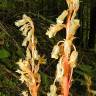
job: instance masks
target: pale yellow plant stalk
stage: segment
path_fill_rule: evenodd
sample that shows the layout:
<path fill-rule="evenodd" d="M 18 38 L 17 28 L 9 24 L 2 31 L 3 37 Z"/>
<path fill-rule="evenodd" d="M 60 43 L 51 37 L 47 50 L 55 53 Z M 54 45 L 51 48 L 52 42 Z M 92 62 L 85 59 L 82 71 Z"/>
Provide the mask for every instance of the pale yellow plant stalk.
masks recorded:
<path fill-rule="evenodd" d="M 68 9 L 63 11 L 59 17 L 58 17 L 55 25 L 50 27 L 48 31 L 46 33 L 49 37 L 50 38 L 56 35 L 57 32 L 64 28 L 66 29 L 66 38 L 63 40 L 58 42 L 54 47 L 51 54 L 51 57 L 55 59 L 59 59 L 57 66 L 56 74 L 55 79 L 53 85 L 50 86 L 50 92 L 46 95 L 51 96 L 68 96 L 69 94 L 69 90 L 71 86 L 72 76 L 73 70 L 76 66 L 77 61 L 78 53 L 76 49 L 74 44 L 73 43 L 74 38 L 75 40 L 75 36 L 74 36 L 79 26 L 80 26 L 79 21 L 79 20 L 75 18 L 78 10 L 79 8 L 79 0 L 66 0 L 66 1 L 68 5 Z M 56 93 L 57 89 L 55 84 L 56 82 L 60 82 L 59 83 L 61 90 L 60 94 L 59 95 Z M 65 19 L 67 22 L 64 24 Z M 51 91 L 54 89 L 55 87 L 55 91 Z M 63 27 L 58 27 L 58 26 L 62 26 Z"/>
<path fill-rule="evenodd" d="M 17 70 L 18 73 L 21 74 L 20 79 L 22 82 L 23 83 L 25 83 L 29 89 L 30 94 L 33 96 L 37 96 L 38 94 L 39 87 L 41 82 L 41 78 L 39 72 L 38 74 L 40 64 L 44 64 L 45 62 L 45 60 L 42 56 L 41 58 L 39 54 L 38 56 L 38 51 L 36 49 L 36 42 L 37 44 L 36 37 L 34 35 L 34 26 L 33 22 L 31 18 L 24 14 L 22 17 L 22 19 L 15 22 L 15 25 L 19 27 L 20 27 L 20 31 L 22 31 L 22 35 L 26 36 L 25 37 L 24 42 L 23 40 L 22 46 L 25 46 L 26 48 L 26 57 L 24 59 L 20 59 L 17 63 L 18 64 L 20 69 Z M 25 91 L 21 93 L 25 96 L 28 96 L 28 92 Z"/>

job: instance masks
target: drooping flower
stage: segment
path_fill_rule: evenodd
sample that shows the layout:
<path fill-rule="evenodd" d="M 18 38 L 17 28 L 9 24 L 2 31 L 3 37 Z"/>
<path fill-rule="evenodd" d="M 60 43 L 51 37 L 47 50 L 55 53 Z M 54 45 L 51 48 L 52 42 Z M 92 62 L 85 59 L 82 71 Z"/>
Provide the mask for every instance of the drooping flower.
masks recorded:
<path fill-rule="evenodd" d="M 46 62 L 44 58 L 42 56 L 41 58 L 39 54 L 38 56 L 38 50 L 37 52 L 36 47 L 37 41 L 34 35 L 34 25 L 32 20 L 31 19 L 31 18 L 24 14 L 21 20 L 19 20 L 16 22 L 15 23 L 16 26 L 21 27 L 20 30 L 21 32 L 22 30 L 22 35 L 26 36 L 25 37 L 25 39 L 23 41 L 22 46 L 26 46 L 26 57 L 24 59 L 20 59 L 19 62 L 16 63 L 18 64 L 20 69 L 15 72 L 17 72 L 20 74 L 20 78 L 19 81 L 20 79 L 22 83 L 26 83 L 26 84 L 29 89 L 31 95 L 33 96 L 37 96 L 37 93 L 40 85 L 41 79 L 40 74 L 38 73 L 40 65 L 40 64 L 44 64 Z M 27 92 L 22 93 L 26 96 L 27 96 L 26 93 Z"/>
<path fill-rule="evenodd" d="M 31 18 L 24 14 L 21 20 L 17 20 L 15 23 L 16 26 L 21 27 L 20 30 L 21 32 L 22 30 L 22 33 L 25 37 L 26 35 L 26 37 L 23 42 L 22 45 L 23 46 L 27 46 L 27 45 L 31 38 L 34 31 L 33 20 L 32 22 Z"/>
<path fill-rule="evenodd" d="M 54 84 L 50 86 L 50 92 L 46 94 L 48 95 L 46 96 L 57 96 L 56 92 L 57 90 L 57 88 L 55 84 Z"/>
<path fill-rule="evenodd" d="M 32 28 L 28 33 L 28 34 L 24 40 L 23 41 L 22 46 L 27 46 L 27 42 L 30 41 L 30 40 L 32 36 Z"/>
<path fill-rule="evenodd" d="M 33 56 L 34 60 L 39 60 L 40 56 L 39 54 L 38 56 L 38 52 L 35 48 Z"/>
<path fill-rule="evenodd" d="M 47 30 L 46 35 L 50 36 L 48 37 L 50 38 L 54 37 L 58 31 L 62 30 L 65 26 L 63 25 L 65 24 L 54 24 L 56 25 L 51 25 L 49 29 Z"/>
<path fill-rule="evenodd" d="M 29 18 L 31 21 L 31 18 L 24 14 L 22 17 L 24 19 L 18 20 L 15 22 L 15 25 L 19 27 L 23 25 L 28 22 Z"/>
<path fill-rule="evenodd" d="M 27 60 L 30 60 L 31 58 L 31 53 L 29 49 L 27 48 L 26 52 L 26 56 Z"/>
<path fill-rule="evenodd" d="M 71 10 L 73 8 L 76 10 L 78 10 L 79 6 L 79 0 L 66 0 L 67 4 L 68 4 L 68 8 Z"/>
<path fill-rule="evenodd" d="M 31 28 L 29 24 L 26 24 L 24 25 L 18 30 L 22 31 L 22 35 L 27 36 L 28 32 Z"/>
<path fill-rule="evenodd" d="M 67 57 L 69 57 L 71 51 L 72 41 L 70 40 L 65 40 L 64 45 L 64 52 Z"/>
<path fill-rule="evenodd" d="M 69 62 L 72 68 L 76 67 L 77 60 L 78 56 L 78 52 L 76 51 L 72 51 L 72 53 L 71 53 Z"/>
<path fill-rule="evenodd" d="M 56 44 L 53 48 L 51 55 L 51 58 L 58 59 L 59 57 L 59 46 L 57 45 Z"/>
<path fill-rule="evenodd" d="M 62 77 L 64 74 L 64 67 L 63 69 L 61 62 L 62 64 L 61 60 L 61 58 L 59 62 L 57 65 L 56 74 L 55 81 L 56 81 L 60 82 L 62 78 Z"/>
<path fill-rule="evenodd" d="M 73 38 L 76 32 L 80 25 L 80 23 L 78 19 L 73 19 L 75 20 L 71 20 L 73 21 L 71 22 L 69 31 L 67 32 L 66 39 L 68 39 Z"/>
<path fill-rule="evenodd" d="M 60 14 L 56 21 L 58 25 L 59 24 L 62 24 L 63 23 L 65 18 L 68 14 L 68 12 L 69 11 L 65 10 L 61 13 L 61 16 Z"/>

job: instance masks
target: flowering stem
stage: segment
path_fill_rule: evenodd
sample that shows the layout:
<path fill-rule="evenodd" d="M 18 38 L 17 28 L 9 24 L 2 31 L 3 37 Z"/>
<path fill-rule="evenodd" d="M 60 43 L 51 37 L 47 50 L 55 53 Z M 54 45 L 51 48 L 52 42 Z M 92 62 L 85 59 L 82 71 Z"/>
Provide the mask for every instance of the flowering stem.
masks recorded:
<path fill-rule="evenodd" d="M 63 96 L 68 96 L 69 92 L 70 85 L 69 81 L 70 83 L 70 65 L 68 63 L 68 58 L 64 56 L 63 57 L 62 62 L 64 63 L 62 64 L 65 71 L 64 70 L 65 75 L 62 77 L 61 86 L 61 90 L 62 88 L 61 93 Z"/>
<path fill-rule="evenodd" d="M 38 89 L 36 85 L 36 83 L 33 85 L 29 85 L 29 88 L 31 96 L 37 96 Z M 39 87 L 39 86 L 38 85 L 38 87 Z"/>
<path fill-rule="evenodd" d="M 23 40 L 22 46 L 26 46 L 26 56 L 23 61 L 23 59 L 18 60 L 20 61 L 16 63 L 18 64 L 20 69 L 16 71 L 21 74 L 20 80 L 21 80 L 23 84 L 24 81 L 29 89 L 31 95 L 33 96 L 37 96 L 37 95 L 41 81 L 41 79 L 40 75 L 38 71 L 39 71 L 39 68 L 40 64 L 45 64 L 46 60 L 42 57 L 39 56 L 41 55 L 39 55 L 37 50 L 36 49 L 36 43 L 34 33 L 34 26 L 33 22 L 31 18 L 24 14 L 25 15 L 23 15 L 21 20 L 17 20 L 15 23 L 16 26 L 20 27 L 20 31 L 22 31 L 22 33 L 25 37 L 24 42 Z M 27 94 L 26 96 L 28 96 Z"/>
<path fill-rule="evenodd" d="M 75 19 L 76 14 L 79 8 L 79 0 L 66 0 L 66 1 L 68 5 L 68 9 L 62 12 L 60 16 L 58 17 L 55 25 L 54 26 L 50 26 L 49 30 L 46 33 L 49 37 L 50 38 L 54 36 L 55 36 L 58 31 L 62 30 L 62 28 L 66 28 L 66 37 L 67 38 L 63 39 L 63 42 L 59 41 L 53 48 L 51 55 L 52 58 L 57 59 L 59 58 L 59 61 L 57 65 L 56 76 L 54 82 L 59 82 L 61 90 L 61 92 L 60 96 L 67 96 L 69 95 L 69 91 L 71 84 L 72 79 L 73 69 L 74 68 L 76 67 L 76 63 L 78 55 L 78 52 L 77 52 L 75 47 L 73 43 L 73 39 L 75 38 L 74 36 L 79 26 L 79 20 L 77 19 Z M 64 24 L 64 27 L 62 27 L 65 19 L 67 20 L 66 24 Z M 52 96 L 54 95 L 50 95 L 48 96 Z M 51 92 L 50 94 L 52 94 Z M 68 18 L 65 18 L 66 17 Z"/>
<path fill-rule="evenodd" d="M 70 85 L 72 76 L 72 73 L 69 72 L 71 72 L 71 68 L 69 64 L 68 65 L 68 60 L 64 55 L 64 62 L 63 60 L 64 64 L 65 75 L 63 77 L 63 85 L 61 86 L 62 88 L 62 90 L 61 90 L 63 94 L 63 96 L 68 96 L 69 92 Z M 70 25 L 72 13 L 72 10 L 69 10 L 69 14 L 67 19 L 66 30 L 66 39 L 68 39 L 68 34 L 70 29 Z M 66 54 L 65 54 L 65 55 L 69 56 Z"/>

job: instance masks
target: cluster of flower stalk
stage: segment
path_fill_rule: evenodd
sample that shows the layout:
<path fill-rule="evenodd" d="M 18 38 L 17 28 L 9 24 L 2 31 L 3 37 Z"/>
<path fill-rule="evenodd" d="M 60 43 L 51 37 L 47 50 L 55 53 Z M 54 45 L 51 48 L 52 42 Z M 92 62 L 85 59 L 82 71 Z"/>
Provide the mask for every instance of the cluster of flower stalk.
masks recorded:
<path fill-rule="evenodd" d="M 43 57 L 45 56 L 41 57 L 40 58 L 40 54 L 39 56 L 38 53 L 36 49 L 36 42 L 37 44 L 36 37 L 34 35 L 34 25 L 32 19 L 24 14 L 21 20 L 16 21 L 15 24 L 16 26 L 20 27 L 20 31 L 22 31 L 22 35 L 26 36 L 25 37 L 24 42 L 23 40 L 22 46 L 25 46 L 26 48 L 26 55 L 24 59 L 20 59 L 19 62 L 16 63 L 18 64 L 20 69 L 16 71 L 20 74 L 21 74 L 20 79 L 23 82 L 21 83 L 26 83 L 26 84 L 29 89 L 31 95 L 33 96 L 37 96 L 37 95 L 41 80 L 40 75 L 38 72 L 39 70 L 40 64 L 44 64 L 45 63 L 45 59 Z M 28 91 L 25 91 L 21 93 L 25 96 L 28 96 Z"/>
<path fill-rule="evenodd" d="M 56 35 L 57 32 L 65 28 L 66 30 L 66 38 L 61 41 L 58 42 L 54 47 L 52 51 L 51 56 L 52 58 L 59 59 L 57 66 L 55 79 L 53 84 L 50 87 L 50 91 L 51 92 L 47 93 L 47 96 L 68 96 L 69 94 L 69 90 L 71 85 L 73 69 L 76 67 L 76 63 L 78 55 L 78 51 L 77 53 L 74 43 L 73 45 L 73 41 L 75 38 L 75 36 L 74 36 L 79 26 L 80 26 L 79 21 L 79 20 L 75 18 L 78 10 L 79 8 L 79 0 L 66 0 L 66 1 L 68 5 L 68 9 L 63 11 L 61 15 L 57 18 L 56 23 L 56 24 L 51 25 L 49 29 L 46 33 L 49 37 L 50 38 L 51 38 Z M 33 96 L 37 96 L 37 95 L 41 80 L 40 75 L 38 72 L 39 70 L 40 64 L 44 64 L 46 62 L 44 58 L 39 56 L 36 48 L 36 42 L 37 44 L 36 38 L 34 35 L 34 25 L 32 19 L 24 14 L 21 20 L 16 21 L 15 24 L 16 26 L 20 27 L 20 31 L 22 31 L 22 35 L 26 36 L 25 37 L 24 42 L 23 40 L 22 46 L 25 46 L 26 48 L 26 55 L 24 59 L 20 59 L 17 63 L 18 64 L 20 68 L 20 69 L 16 71 L 21 74 L 20 80 L 21 80 L 23 84 L 24 81 L 29 89 L 31 95 Z M 57 89 L 56 82 L 59 82 L 60 90 L 59 95 L 57 93 Z M 24 96 L 28 96 L 27 90 L 26 92 L 23 92 L 23 94 Z"/>
<path fill-rule="evenodd" d="M 63 11 L 59 17 L 58 18 L 57 17 L 56 24 L 50 26 L 49 30 L 45 33 L 50 37 L 48 38 L 51 38 L 56 35 L 56 33 L 64 28 L 66 29 L 66 38 L 63 40 L 58 42 L 54 47 L 51 54 L 51 58 L 59 59 L 57 66 L 55 79 L 53 84 L 50 87 L 50 91 L 47 95 L 47 96 L 68 96 L 69 94 L 69 90 L 71 86 L 72 78 L 73 69 L 76 67 L 77 58 L 78 56 L 78 52 L 77 52 L 74 44 L 73 43 L 74 38 L 75 40 L 75 36 L 74 36 L 79 26 L 80 26 L 79 21 L 80 20 L 76 19 L 76 15 L 79 8 L 79 0 L 66 0 L 66 1 L 68 5 L 68 9 Z M 60 90 L 59 95 L 57 93 L 57 89 L 58 89 L 56 85 L 56 82 L 60 83 L 59 84 L 59 88 Z"/>

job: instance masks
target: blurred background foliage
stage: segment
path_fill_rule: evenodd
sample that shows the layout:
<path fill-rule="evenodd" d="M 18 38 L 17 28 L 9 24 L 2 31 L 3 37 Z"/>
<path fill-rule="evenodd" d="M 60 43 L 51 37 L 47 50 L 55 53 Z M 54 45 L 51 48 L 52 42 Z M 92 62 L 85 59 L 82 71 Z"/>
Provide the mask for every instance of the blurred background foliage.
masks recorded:
<path fill-rule="evenodd" d="M 34 22 L 36 35 L 38 40 L 37 49 L 38 49 L 40 54 L 44 54 L 45 55 L 47 59 L 47 63 L 41 67 L 40 72 L 42 78 L 42 82 L 40 88 L 40 92 L 39 96 L 46 96 L 46 94 L 49 90 L 49 87 L 51 83 L 52 85 L 54 79 L 57 61 L 58 60 L 51 59 L 50 56 L 51 51 L 53 47 L 58 41 L 63 39 L 65 36 L 65 30 L 60 31 L 54 38 L 50 39 L 46 36 L 45 37 L 45 33 L 48 28 L 50 24 L 54 23 L 57 17 L 63 10 L 67 8 L 67 6 L 65 0 L 0 0 L 0 96 L 21 96 L 20 94 L 22 90 L 25 90 L 26 86 L 19 81 L 19 76 L 20 75 L 15 72 L 18 68 L 19 67 L 15 64 L 19 59 L 20 58 L 24 58 L 25 56 L 25 48 L 21 46 L 22 42 L 24 38 L 21 34 L 21 33 L 18 29 L 14 24 L 14 22 L 22 17 L 22 14 L 26 14 L 32 18 Z M 95 28 L 96 22 L 95 16 L 96 9 L 95 4 L 96 4 L 95 0 L 93 0 L 91 3 L 90 0 L 80 0 L 80 8 L 78 13 L 78 17 L 80 20 L 81 25 L 76 34 L 77 38 L 74 42 L 77 47 L 77 49 L 79 52 L 78 62 L 77 66 L 74 71 L 73 77 L 73 81 L 72 86 L 70 90 L 70 96 L 96 96 L 96 75 L 95 77 L 96 71 L 96 32 Z"/>

